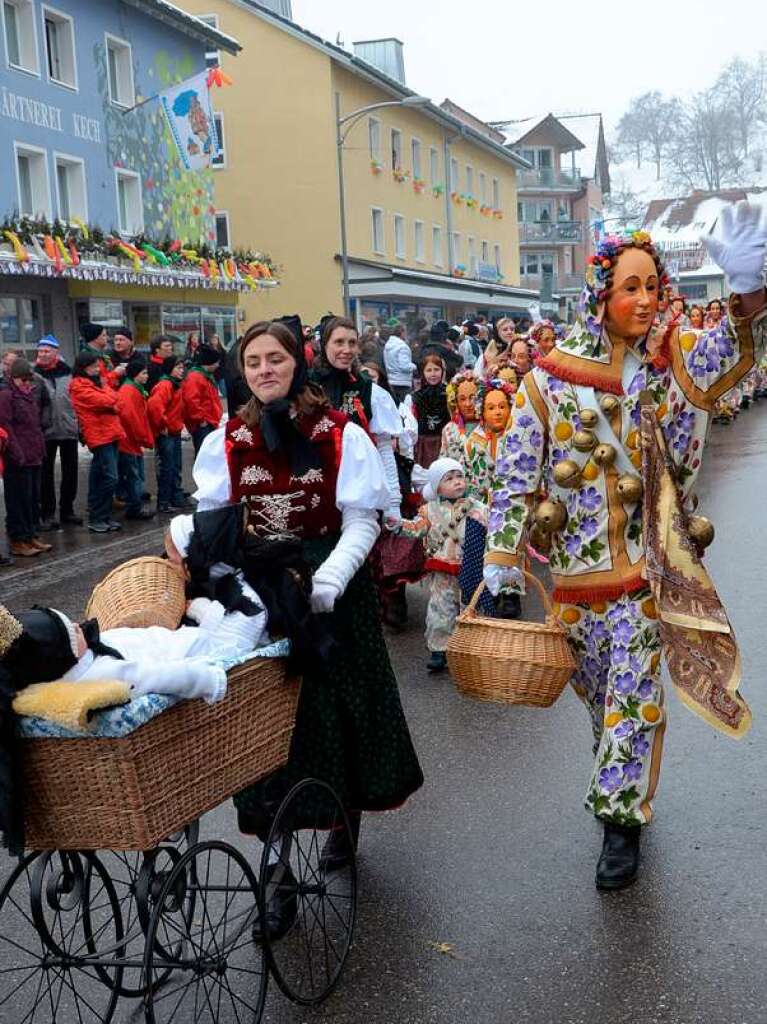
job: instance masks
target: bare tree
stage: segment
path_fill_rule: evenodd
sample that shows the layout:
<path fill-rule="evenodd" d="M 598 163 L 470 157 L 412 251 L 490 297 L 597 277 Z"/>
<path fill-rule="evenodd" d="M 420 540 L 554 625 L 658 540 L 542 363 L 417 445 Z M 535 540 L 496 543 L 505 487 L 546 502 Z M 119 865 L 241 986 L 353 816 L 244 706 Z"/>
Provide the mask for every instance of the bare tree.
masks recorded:
<path fill-rule="evenodd" d="M 642 132 L 651 150 L 656 167 L 656 180 L 660 179 L 663 160 L 667 152 L 681 114 L 681 105 L 676 98 L 667 99 L 657 90 L 642 95 L 635 101 Z"/>
<path fill-rule="evenodd" d="M 625 151 L 633 154 L 638 170 L 642 164 L 643 147 L 647 141 L 643 120 L 634 100 L 621 118 L 617 128 L 617 137 L 619 146 Z"/>
<path fill-rule="evenodd" d="M 607 208 L 609 219 L 618 223 L 622 229 L 641 224 L 644 216 L 644 203 L 631 188 L 625 177 L 621 177 L 617 182 L 613 183 L 610 194 Z"/>
<path fill-rule="evenodd" d="M 672 176 L 676 184 L 692 188 L 704 187 L 710 191 L 717 191 L 727 186 L 738 184 L 743 164 L 743 152 L 727 97 L 715 87 L 697 94 L 687 103 L 672 135 L 671 150 Z"/>
<path fill-rule="evenodd" d="M 745 158 L 749 155 L 749 144 L 765 99 L 765 84 L 766 74 L 765 57 L 762 53 L 752 65 L 740 57 L 733 58 L 725 67 L 718 78 L 715 88 L 725 95 L 737 128 L 740 147 Z"/>

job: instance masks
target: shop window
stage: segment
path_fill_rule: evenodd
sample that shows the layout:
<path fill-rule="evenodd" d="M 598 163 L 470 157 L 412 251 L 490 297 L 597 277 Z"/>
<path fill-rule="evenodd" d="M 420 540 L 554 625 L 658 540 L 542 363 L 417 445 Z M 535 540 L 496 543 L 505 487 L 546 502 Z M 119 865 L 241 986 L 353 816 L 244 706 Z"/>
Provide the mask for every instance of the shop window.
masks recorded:
<path fill-rule="evenodd" d="M 217 248 L 224 249 L 229 249 L 231 244 L 230 239 L 229 217 L 228 212 L 222 211 L 218 211 L 215 215 L 216 243 Z"/>
<path fill-rule="evenodd" d="M 217 151 L 213 156 L 211 160 L 211 166 L 214 168 L 223 168 L 227 166 L 225 143 L 224 116 L 222 112 L 214 112 L 214 120 L 217 138 Z"/>
<path fill-rule="evenodd" d="M 74 217 L 86 222 L 88 218 L 87 205 L 87 196 L 84 161 L 78 158 L 54 154 L 58 203 L 58 217 L 65 222 L 71 222 Z"/>
<path fill-rule="evenodd" d="M 42 7 L 43 16 L 45 47 L 48 76 L 51 81 L 74 89 L 77 89 L 77 77 L 75 51 L 74 23 L 70 16 L 49 7 Z"/>
<path fill-rule="evenodd" d="M 135 94 L 133 73 L 132 50 L 130 44 L 116 37 L 107 34 L 105 38 L 107 59 L 109 95 L 110 100 L 113 104 L 130 109 L 135 103 Z"/>
<path fill-rule="evenodd" d="M 203 335 L 208 342 L 214 336 L 218 337 L 225 349 L 229 350 L 236 341 L 237 334 L 236 309 L 229 307 L 210 306 L 201 309 Z"/>
<path fill-rule="evenodd" d="M 201 318 L 201 311 L 199 307 L 179 305 L 163 305 L 162 310 L 162 333 L 168 334 L 177 339 L 185 345 L 190 334 L 194 332 L 201 333 L 202 329 Z M 180 354 L 179 345 L 175 345 L 176 354 Z"/>
<path fill-rule="evenodd" d="M 368 121 L 369 153 L 371 161 L 380 162 L 381 142 L 381 122 L 376 118 L 370 117 Z"/>
<path fill-rule="evenodd" d="M 402 166 L 402 136 L 400 131 L 396 129 L 391 129 L 391 164 L 392 170 L 399 170 Z"/>
<path fill-rule="evenodd" d="M 39 68 L 33 0 L 4 0 L 2 6 L 5 34 L 7 59 L 11 66 L 36 75 L 39 74 Z"/>
<path fill-rule="evenodd" d="M 432 246 L 433 262 L 436 267 L 443 267 L 442 238 L 442 228 L 438 225 L 433 225 L 432 236 Z"/>
<path fill-rule="evenodd" d="M 420 139 L 412 138 L 411 143 L 412 169 L 412 174 L 414 179 L 422 179 L 421 144 Z"/>
<path fill-rule="evenodd" d="M 372 210 L 372 216 L 371 220 L 372 226 L 372 247 L 374 252 L 378 254 L 385 254 L 385 248 L 384 221 L 383 212 L 379 207 Z"/>
<path fill-rule="evenodd" d="M 14 296 L 4 296 L 0 293 L 0 354 L 10 349 L 23 352 L 26 357 L 34 361 L 37 342 L 44 332 L 42 320 L 40 300 L 35 298 L 21 298 Z"/>
<path fill-rule="evenodd" d="M 423 263 L 425 260 L 424 223 L 418 220 L 414 222 L 414 249 L 415 261 Z"/>
<path fill-rule="evenodd" d="M 440 184 L 439 155 L 437 148 L 431 146 L 430 151 L 430 177 L 431 185 L 434 186 Z"/>
<path fill-rule="evenodd" d="M 23 215 L 32 217 L 41 216 L 51 219 L 50 189 L 48 175 L 47 155 L 45 150 L 15 143 L 19 212 Z"/>
<path fill-rule="evenodd" d="M 402 259 L 406 258 L 406 245 L 405 222 L 405 218 L 398 214 L 394 214 L 394 230 L 395 252 L 396 257 Z"/>
<path fill-rule="evenodd" d="M 140 178 L 137 173 L 122 169 L 115 169 L 118 206 L 119 229 L 122 234 L 135 235 L 143 231 L 143 204 Z"/>

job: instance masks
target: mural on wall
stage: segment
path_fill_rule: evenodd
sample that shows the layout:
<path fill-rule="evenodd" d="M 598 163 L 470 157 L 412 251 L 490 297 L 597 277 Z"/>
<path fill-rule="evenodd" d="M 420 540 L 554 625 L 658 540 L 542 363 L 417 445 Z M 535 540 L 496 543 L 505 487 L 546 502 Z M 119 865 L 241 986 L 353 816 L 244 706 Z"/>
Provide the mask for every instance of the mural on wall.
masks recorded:
<path fill-rule="evenodd" d="M 210 170 L 186 170 L 159 102 L 155 98 L 129 112 L 123 113 L 109 102 L 106 56 L 104 44 L 96 44 L 93 51 L 99 91 L 102 96 L 109 162 L 116 167 L 123 167 L 141 174 L 146 232 L 158 237 L 182 238 L 198 244 L 215 242 L 214 173 Z M 189 53 L 180 58 L 174 58 L 164 50 L 155 55 L 153 64 L 143 71 L 137 58 L 135 68 L 136 82 L 146 82 L 147 95 L 136 97 L 137 104 L 190 77 L 200 70 Z"/>

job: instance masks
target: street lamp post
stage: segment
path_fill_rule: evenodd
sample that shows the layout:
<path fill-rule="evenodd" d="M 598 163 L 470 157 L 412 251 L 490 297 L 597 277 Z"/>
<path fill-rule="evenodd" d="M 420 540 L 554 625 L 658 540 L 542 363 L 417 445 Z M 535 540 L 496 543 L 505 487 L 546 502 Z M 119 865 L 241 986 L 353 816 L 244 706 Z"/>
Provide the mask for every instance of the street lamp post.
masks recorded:
<path fill-rule="evenodd" d="M 350 131 L 363 116 L 371 111 L 387 107 L 412 107 L 425 105 L 431 102 L 427 96 L 411 96 L 400 100 L 384 101 L 368 105 L 341 116 L 341 101 L 340 92 L 335 92 L 336 137 L 341 247 L 343 286 L 343 301 L 344 315 L 348 317 L 350 313 L 349 270 L 343 167 L 343 145 Z"/>

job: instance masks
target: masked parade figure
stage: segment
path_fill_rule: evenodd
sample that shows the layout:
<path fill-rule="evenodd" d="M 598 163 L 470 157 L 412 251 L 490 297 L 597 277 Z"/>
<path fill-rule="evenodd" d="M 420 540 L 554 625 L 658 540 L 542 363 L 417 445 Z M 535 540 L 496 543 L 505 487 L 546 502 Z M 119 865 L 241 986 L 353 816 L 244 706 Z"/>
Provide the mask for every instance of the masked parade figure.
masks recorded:
<path fill-rule="evenodd" d="M 660 667 L 663 648 L 672 680 L 683 702 L 717 729 L 739 738 L 748 729 L 751 714 L 737 691 L 741 667 L 732 631 L 699 556 L 713 535 L 710 522 L 689 512 L 714 403 L 752 368 L 767 335 L 767 302 L 763 275 L 767 230 L 758 210 L 744 203 L 724 211 L 717 236 L 704 238 L 712 256 L 728 276 L 732 292 L 728 317 L 713 329 L 697 332 L 655 322 L 659 295 L 667 279 L 658 255 L 645 231 L 605 237 L 591 261 L 576 326 L 525 378 L 516 396 L 512 424 L 498 448 L 491 500 L 484 576 L 490 590 L 522 586 L 520 558 L 530 524 L 548 531 L 556 611 L 580 663 L 571 684 L 591 715 L 596 757 L 585 805 L 604 823 L 604 843 L 595 878 L 598 888 L 619 889 L 633 882 L 638 872 L 640 826 L 649 823 L 660 768 L 665 716 Z M 535 495 L 542 486 L 548 497 L 533 510 Z"/>

